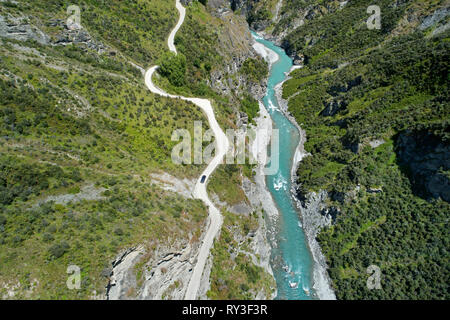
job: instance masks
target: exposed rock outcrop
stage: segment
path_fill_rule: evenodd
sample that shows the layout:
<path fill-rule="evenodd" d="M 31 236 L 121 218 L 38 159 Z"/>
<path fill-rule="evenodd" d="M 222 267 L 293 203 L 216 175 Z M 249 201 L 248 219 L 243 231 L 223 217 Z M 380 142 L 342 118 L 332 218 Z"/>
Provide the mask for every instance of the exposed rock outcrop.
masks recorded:
<path fill-rule="evenodd" d="M 190 180 L 186 178 L 182 180 L 175 177 L 165 172 L 162 173 L 154 173 L 150 175 L 152 179 L 152 183 L 153 183 L 161 187 L 162 189 L 174 192 L 179 194 L 185 198 L 191 199 L 193 198 L 192 194 L 195 184 L 196 180 L 194 179 Z"/>
<path fill-rule="evenodd" d="M 30 22 L 30 18 L 26 16 L 21 16 L 15 17 L 11 15 L 5 16 L 0 16 L 0 37 L 22 41 L 35 41 L 43 45 L 51 45 L 55 46 L 60 45 L 68 45 L 73 44 L 94 50 L 101 54 L 107 51 L 109 49 L 104 44 L 94 39 L 89 33 L 89 32 L 80 25 L 68 22 L 61 19 L 55 19 L 48 22 L 48 27 L 57 27 L 61 30 L 56 37 L 52 37 Z"/>
<path fill-rule="evenodd" d="M 226 23 L 227 29 L 220 33 L 218 39 L 221 50 L 220 51 L 225 61 L 224 68 L 217 68 L 211 72 L 210 78 L 208 82 L 213 89 L 220 93 L 227 95 L 231 97 L 236 96 L 240 97 L 243 93 L 247 93 L 257 98 L 263 98 L 266 85 L 266 81 L 255 82 L 250 79 L 240 71 L 246 60 L 250 58 L 259 58 L 252 46 L 254 41 L 248 29 L 246 21 L 241 17 L 234 15 L 230 10 L 220 15 L 220 19 Z"/>
<path fill-rule="evenodd" d="M 431 27 L 435 28 L 432 33 L 432 35 L 436 35 L 445 31 L 450 28 L 450 7 L 444 7 L 438 9 L 434 11 L 432 15 L 425 17 L 419 27 L 418 26 L 419 30 L 425 30 Z"/>
<path fill-rule="evenodd" d="M 143 300 L 166 299 L 183 300 L 192 273 L 192 269 L 195 264 L 198 251 L 198 244 L 185 243 L 181 243 L 177 245 L 173 245 L 161 246 L 151 253 L 153 257 L 145 264 L 143 275 L 143 283 L 137 294 L 138 299 Z"/>
<path fill-rule="evenodd" d="M 89 32 L 80 25 L 72 23 L 68 23 L 65 21 L 60 19 L 56 19 L 49 22 L 49 26 L 55 27 L 59 27 L 61 31 L 52 42 L 55 45 L 68 45 L 72 44 L 82 46 L 89 49 L 94 50 L 101 54 L 107 51 L 109 49 L 104 44 L 96 40 L 91 36 Z"/>
<path fill-rule="evenodd" d="M 50 37 L 36 27 L 30 24 L 28 18 L 24 16 L 22 17 L 14 17 L 10 15 L 6 16 L 0 16 L 0 37 L 21 41 L 25 41 L 30 40 L 35 41 L 43 45 L 48 45 L 50 41 Z"/>
<path fill-rule="evenodd" d="M 106 299 L 115 300 L 125 297 L 129 297 L 133 294 L 132 289 L 136 287 L 136 279 L 131 271 L 136 262 L 140 259 L 140 255 L 144 252 L 142 246 L 127 249 L 118 255 L 116 259 L 112 263 L 112 268 L 106 268 L 102 273 L 102 275 L 111 278 L 106 288 Z"/>
<path fill-rule="evenodd" d="M 407 130 L 399 135 L 396 144 L 396 150 L 400 164 L 405 167 L 415 193 L 420 196 L 426 198 L 441 198 L 449 203 L 450 199 L 450 179 L 449 175 L 450 165 L 450 143 L 431 133 L 426 131 L 417 131 Z"/>
<path fill-rule="evenodd" d="M 157 244 L 153 248 L 141 246 L 130 248 L 119 254 L 116 259 L 112 262 L 111 267 L 104 270 L 103 276 L 108 277 L 110 280 L 106 288 L 106 298 L 112 300 L 122 300 L 131 299 L 148 300 L 173 299 L 180 300 L 184 299 L 185 292 L 192 273 L 192 269 L 196 262 L 200 242 L 183 240 L 179 240 L 175 243 L 171 244 Z"/>
<path fill-rule="evenodd" d="M 301 213 L 302 224 L 314 262 L 313 275 L 313 287 L 320 300 L 335 300 L 336 298 L 331 286 L 331 281 L 328 276 L 326 259 L 322 252 L 319 244 L 316 238 L 321 229 L 332 224 L 335 219 L 337 212 L 332 208 L 328 208 L 325 204 L 328 195 L 326 191 L 321 190 L 319 193 L 310 193 L 306 195 L 302 195 L 297 198 L 305 198 L 304 202 L 297 199 L 296 203 Z"/>

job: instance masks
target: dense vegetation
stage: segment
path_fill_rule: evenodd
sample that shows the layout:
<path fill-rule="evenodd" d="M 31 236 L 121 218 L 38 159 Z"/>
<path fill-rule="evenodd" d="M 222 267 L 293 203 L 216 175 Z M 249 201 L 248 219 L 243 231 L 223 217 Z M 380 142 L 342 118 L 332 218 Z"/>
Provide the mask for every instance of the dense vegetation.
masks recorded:
<path fill-rule="evenodd" d="M 298 178 L 301 185 L 299 192 L 302 197 L 312 191 L 327 190 L 329 195 L 328 204 L 334 213 L 336 223 L 322 232 L 318 238 L 329 263 L 329 271 L 338 299 L 448 299 L 449 259 L 448 214 L 450 210 L 449 203 L 441 199 L 422 198 L 412 187 L 410 175 L 399 159 L 399 136 L 412 131 L 431 133 L 448 148 L 450 119 L 448 78 L 449 32 L 433 33 L 437 26 L 421 30 L 416 23 L 405 23 L 404 16 L 421 17 L 432 14 L 443 2 L 406 1 L 393 6 L 391 1 L 378 1 L 382 11 L 382 29 L 368 31 L 365 22 L 368 17 L 366 10 L 372 1 L 349 1 L 342 10 L 332 6 L 333 1 L 294 1 L 301 10 L 314 3 L 315 14 L 304 25 L 286 37 L 284 44 L 288 51 L 305 54 L 307 66 L 292 73 L 293 78 L 284 84 L 283 97 L 289 100 L 289 109 L 307 134 L 306 150 L 312 154 L 303 160 L 298 170 Z M 373 264 L 382 268 L 381 290 L 369 290 L 366 286 L 367 277 L 366 268 Z M 449 177 L 447 164 L 443 163 L 442 176 Z M 328 9 L 319 10 L 320 4 Z"/>
<path fill-rule="evenodd" d="M 242 109 L 248 116 L 248 120 L 250 124 L 252 122 L 254 118 L 256 118 L 259 112 L 259 102 L 248 94 L 246 94 L 242 100 Z"/>
<path fill-rule="evenodd" d="M 177 55 L 171 52 L 166 52 L 161 56 L 159 66 L 160 66 L 159 73 L 163 76 L 167 78 L 171 85 L 178 87 L 180 87 L 186 84 L 186 57 L 182 54 Z"/>
<path fill-rule="evenodd" d="M 162 78 L 155 81 L 168 91 L 187 96 L 199 96 L 210 98 L 216 105 L 218 121 L 226 127 L 234 126 L 233 120 L 237 111 L 244 111 L 248 116 L 250 120 L 256 117 L 259 107 L 255 99 L 251 97 L 248 89 L 251 85 L 264 83 L 268 73 L 268 65 L 260 56 L 248 57 L 242 64 L 235 73 L 231 72 L 227 64 L 236 56 L 244 52 L 248 55 L 248 45 L 246 36 L 251 36 L 244 20 L 235 16 L 230 16 L 219 18 L 210 15 L 205 6 L 195 1 L 187 9 L 185 21 L 175 39 L 179 58 L 166 53 L 160 60 Z M 234 91 L 227 95 L 221 93 L 211 81 L 211 75 L 219 73 L 223 79 L 231 79 L 234 84 Z M 236 19 L 242 20 L 237 24 Z"/>
<path fill-rule="evenodd" d="M 266 78 L 268 73 L 268 67 L 267 62 L 251 58 L 248 58 L 244 63 L 242 69 L 241 68 L 242 73 L 246 75 L 252 80 L 255 82 L 259 82 Z"/>

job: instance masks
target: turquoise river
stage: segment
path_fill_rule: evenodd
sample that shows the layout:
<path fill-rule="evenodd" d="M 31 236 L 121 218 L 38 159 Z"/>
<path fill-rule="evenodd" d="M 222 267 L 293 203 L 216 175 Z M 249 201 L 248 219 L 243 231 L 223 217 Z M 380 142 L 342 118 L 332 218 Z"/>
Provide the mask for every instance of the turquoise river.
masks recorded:
<path fill-rule="evenodd" d="M 279 129 L 279 168 L 276 174 L 266 176 L 266 183 L 269 190 L 279 211 L 276 228 L 277 232 L 275 244 L 272 244 L 272 266 L 278 290 L 277 299 L 289 300 L 312 299 L 312 258 L 291 193 L 291 172 L 295 152 L 300 140 L 300 134 L 297 128 L 279 109 L 279 104 L 276 97 L 275 87 L 285 80 L 292 66 L 292 61 L 283 49 L 266 40 L 252 32 L 254 39 L 276 53 L 279 57 L 278 61 L 272 64 L 268 80 L 268 87 L 263 102 L 274 123 L 274 129 Z"/>

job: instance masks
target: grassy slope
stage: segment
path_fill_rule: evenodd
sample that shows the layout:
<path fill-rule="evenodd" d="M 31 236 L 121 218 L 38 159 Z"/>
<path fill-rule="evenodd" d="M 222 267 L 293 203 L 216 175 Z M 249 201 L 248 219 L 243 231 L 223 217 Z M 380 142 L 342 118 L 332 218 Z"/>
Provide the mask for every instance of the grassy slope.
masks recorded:
<path fill-rule="evenodd" d="M 173 5 L 166 1 L 70 1 L 48 0 L 45 7 L 36 2 L 20 1 L 18 6 L 0 5 L 1 14 L 28 15 L 31 22 L 56 40 L 62 29 L 48 25 L 49 20 L 67 18 L 65 10 L 68 4 L 79 4 L 82 10 L 81 22 L 94 38 L 109 46 L 116 55 L 100 54 L 80 46 L 42 46 L 33 42 L 20 42 L 1 39 L 0 82 L 1 95 L 0 116 L 0 144 L 2 173 L 0 177 L 0 285 L 0 296 L 4 296 L 10 288 L 20 283 L 15 298 L 88 298 L 103 292 L 108 279 L 101 274 L 120 250 L 143 242 L 151 249 L 162 239 L 169 241 L 185 239 L 191 230 L 198 240 L 206 215 L 206 208 L 198 201 L 182 199 L 151 184 L 150 173 L 164 170 L 178 177 L 197 177 L 204 166 L 175 166 L 170 160 L 170 152 L 176 142 L 170 141 L 173 129 L 186 128 L 193 134 L 193 120 L 203 120 L 206 130 L 207 124 L 202 113 L 190 104 L 153 95 L 145 88 L 140 73 L 129 64 L 131 60 L 145 67 L 156 63 L 166 50 L 165 38 L 176 21 Z M 186 74 L 189 85 L 178 89 L 190 93 L 213 97 L 221 124 L 225 127 L 233 127 L 233 113 L 228 98 L 216 94 L 201 83 L 210 70 L 206 63 L 215 66 L 220 59 L 216 50 L 217 43 L 211 28 L 226 31 L 227 25 L 212 17 L 197 3 L 188 12 L 186 23 L 175 40 L 181 54 L 197 59 L 188 59 Z M 100 193 L 97 199 L 61 204 L 49 202 L 39 205 L 50 196 L 78 194 L 91 184 Z M 82 291 L 66 289 L 66 268 L 71 263 L 82 267 Z M 221 187 L 224 194 L 234 194 L 240 189 L 238 180 L 226 188 Z M 227 179 L 229 173 L 222 170 L 221 179 Z M 201 21 L 205 26 L 199 29 L 197 23 Z"/>
<path fill-rule="evenodd" d="M 149 94 L 143 83 L 140 73 L 128 64 L 129 57 L 142 65 L 152 63 L 165 45 L 165 36 L 175 22 L 172 8 L 164 1 L 140 1 L 141 10 L 131 12 L 123 1 L 113 1 L 102 7 L 97 3 L 82 2 L 82 24 L 103 42 L 114 47 L 118 54 L 113 57 L 77 47 L 44 47 L 32 42 L 2 41 L 1 80 L 1 157 L 0 252 L 2 263 L 0 268 L 1 296 L 10 288 L 20 283 L 15 298 L 90 298 L 94 292 L 102 293 L 108 280 L 100 274 L 119 250 L 142 242 L 151 247 L 163 239 L 170 241 L 186 238 L 192 230 L 200 237 L 200 229 L 206 217 L 206 209 L 200 201 L 187 200 L 151 185 L 150 173 L 163 170 L 179 177 L 197 177 L 203 166 L 176 166 L 169 160 L 172 147 L 171 134 L 176 128 L 186 128 L 193 132 L 193 119 L 203 120 L 203 114 L 187 103 L 162 98 Z M 61 30 L 56 27 L 45 27 L 49 18 L 65 18 L 65 1 L 48 1 L 46 9 L 34 2 L 21 2 L 17 8 L 1 7 L 2 14 L 30 14 L 31 20 L 55 38 Z M 44 203 L 49 195 L 77 194 L 90 184 L 101 193 L 97 199 L 63 204 Z M 66 269 L 69 264 L 78 264 L 82 269 L 82 290 L 67 290 L 65 283 L 67 278 Z M 147 17 L 159 20 L 161 24 L 148 23 Z M 112 21 L 113 28 L 104 21 Z"/>

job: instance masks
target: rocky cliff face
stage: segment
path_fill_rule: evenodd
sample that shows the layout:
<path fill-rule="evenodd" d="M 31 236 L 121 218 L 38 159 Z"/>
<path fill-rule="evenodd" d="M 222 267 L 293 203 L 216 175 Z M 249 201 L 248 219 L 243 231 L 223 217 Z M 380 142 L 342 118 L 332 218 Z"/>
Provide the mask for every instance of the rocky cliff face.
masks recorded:
<path fill-rule="evenodd" d="M 33 40 L 43 45 L 47 45 L 49 42 L 49 36 L 44 33 L 36 27 L 30 24 L 25 16 L 19 17 L 10 16 L 0 16 L 0 37 L 18 40 L 21 41 Z"/>
<path fill-rule="evenodd" d="M 215 10 L 222 11 L 231 9 L 233 11 L 238 11 L 245 16 L 247 13 L 251 8 L 251 1 L 243 0 L 209 0 L 208 2 L 208 6 L 213 9 Z"/>
<path fill-rule="evenodd" d="M 220 12 L 231 10 L 246 18 L 250 27 L 254 30 L 261 31 L 272 25 L 272 23 L 278 21 L 280 17 L 280 13 L 283 2 L 283 0 L 274 1 L 270 0 L 208 0 L 208 6 Z"/>
<path fill-rule="evenodd" d="M 327 264 L 326 259 L 322 252 L 319 244 L 316 239 L 317 236 L 322 229 L 333 224 L 333 212 L 324 204 L 328 197 L 328 193 L 322 190 L 318 193 L 309 193 L 306 197 L 304 201 L 297 200 L 296 202 L 297 206 L 301 213 L 301 218 L 302 224 L 314 262 L 313 275 L 313 284 L 314 290 L 320 300 L 332 300 L 336 299 L 335 295 L 331 287 L 329 277 L 327 273 Z"/>
<path fill-rule="evenodd" d="M 4 16 L 0 16 L 0 37 L 3 38 L 12 39 L 20 41 L 35 41 L 42 45 L 61 46 L 74 45 L 89 49 L 95 50 L 99 54 L 107 53 L 108 47 L 101 42 L 93 38 L 88 31 L 79 25 L 73 24 L 67 24 L 67 22 L 61 19 L 57 19 L 51 20 L 47 23 L 47 27 L 51 27 L 58 30 L 57 34 L 53 36 L 47 34 L 38 27 L 30 23 L 28 16 L 14 16 L 10 15 Z M 110 54 L 115 54 L 114 52 L 110 52 Z"/>
<path fill-rule="evenodd" d="M 112 263 L 112 268 L 105 270 L 105 275 L 110 279 L 107 287 L 106 298 L 110 300 L 125 300 L 129 299 L 150 300 L 173 299 L 180 300 L 184 299 L 185 292 L 190 279 L 192 269 L 195 264 L 199 246 L 199 242 L 193 243 L 181 239 L 173 244 L 159 244 L 151 248 L 145 248 L 141 246 L 135 248 L 131 248 L 120 254 Z"/>
<path fill-rule="evenodd" d="M 250 58 L 255 59 L 260 59 L 251 45 L 254 41 L 249 31 L 246 21 L 241 17 L 237 16 L 230 11 L 228 11 L 218 14 L 220 19 L 226 24 L 226 28 L 219 33 L 219 38 L 220 52 L 226 62 L 223 68 L 216 68 L 211 74 L 208 84 L 219 93 L 227 95 L 232 99 L 236 96 L 240 96 L 244 93 L 248 93 L 258 99 L 264 95 L 266 85 L 265 81 L 257 82 L 250 80 L 247 76 L 243 75 L 240 71 L 245 61 Z"/>
<path fill-rule="evenodd" d="M 450 145 L 448 141 L 444 141 L 439 137 L 427 131 L 417 131 L 407 130 L 398 136 L 396 150 L 399 162 L 405 169 L 413 187 L 413 191 L 418 195 L 427 199 L 439 197 L 448 202 L 450 201 Z"/>

